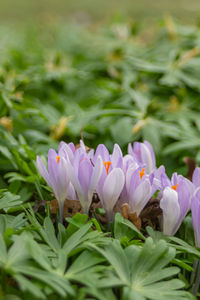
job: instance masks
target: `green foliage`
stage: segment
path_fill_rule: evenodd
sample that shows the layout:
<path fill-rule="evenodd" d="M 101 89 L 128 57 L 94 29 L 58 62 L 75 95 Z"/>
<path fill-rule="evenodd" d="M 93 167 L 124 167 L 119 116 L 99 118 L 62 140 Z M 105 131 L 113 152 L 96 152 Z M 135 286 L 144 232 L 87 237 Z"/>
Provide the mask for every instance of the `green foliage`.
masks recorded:
<path fill-rule="evenodd" d="M 39 176 L 35 165 L 36 155 L 41 155 L 44 160 L 49 148 L 56 148 L 60 140 L 77 143 L 82 135 L 87 146 L 94 147 L 103 142 L 111 150 L 115 142 L 119 143 L 125 153 L 128 142 L 145 139 L 151 142 L 156 152 L 157 165 L 164 163 L 169 174 L 176 169 L 182 173 L 186 173 L 186 168 L 182 160 L 186 156 L 194 157 L 200 163 L 200 109 L 199 102 L 200 54 L 199 47 L 200 35 L 198 27 L 187 27 L 173 23 L 174 32 L 170 31 L 168 20 L 164 20 L 152 31 L 139 28 L 133 28 L 132 24 L 116 24 L 94 31 L 69 25 L 49 26 L 44 33 L 38 26 L 23 30 L 7 29 L 1 28 L 0 33 L 0 130 L 0 289 L 0 297 L 7 299 L 101 299 L 192 299 L 193 284 L 198 270 L 199 249 L 195 248 L 190 215 L 186 217 L 176 237 L 167 237 L 151 228 L 141 233 L 133 224 L 117 213 L 110 233 L 105 232 L 105 228 L 93 215 L 90 220 L 86 215 L 78 214 L 65 220 L 65 226 L 58 223 L 51 215 L 48 202 L 53 198 L 51 189 L 45 185 L 43 179 Z"/>

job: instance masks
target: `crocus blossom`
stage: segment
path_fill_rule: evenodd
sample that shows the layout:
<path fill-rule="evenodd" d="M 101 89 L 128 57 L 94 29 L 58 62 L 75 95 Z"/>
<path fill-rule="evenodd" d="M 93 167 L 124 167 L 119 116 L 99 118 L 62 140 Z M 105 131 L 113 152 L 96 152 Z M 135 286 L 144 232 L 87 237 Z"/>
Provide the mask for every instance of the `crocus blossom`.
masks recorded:
<path fill-rule="evenodd" d="M 69 177 L 78 195 L 78 199 L 79 199 L 83 209 L 84 213 L 88 213 L 92 200 L 92 198 L 101 175 L 103 164 L 101 157 L 98 157 L 94 167 L 88 157 L 83 155 L 76 156 L 74 162 L 74 166 L 68 159 L 67 163 L 67 167 L 69 171 Z"/>
<path fill-rule="evenodd" d="M 172 176 L 171 182 L 165 173 L 161 175 L 161 180 L 163 188 L 162 194 L 160 202 L 160 206 L 163 211 L 163 233 L 169 235 L 174 235 L 180 226 L 182 221 L 186 215 L 190 207 L 191 197 L 193 190 L 193 184 L 188 180 L 182 176 L 175 173 Z"/>
<path fill-rule="evenodd" d="M 103 169 L 101 178 L 97 187 L 97 191 L 100 199 L 105 210 L 107 215 L 108 221 L 109 223 L 112 219 L 113 215 L 113 209 L 117 201 L 118 200 L 124 185 L 125 180 L 123 171 L 119 168 L 115 168 L 113 169 L 109 172 L 108 173 L 105 167 L 105 170 Z"/>
<path fill-rule="evenodd" d="M 200 247 L 200 187 L 198 187 L 195 191 L 192 197 L 191 202 L 191 203 L 192 221 L 194 230 L 195 238 L 195 243 L 197 247 Z"/>
<path fill-rule="evenodd" d="M 62 151 L 61 151 L 57 154 L 55 150 L 51 149 L 50 149 L 48 153 L 48 172 L 42 161 L 40 157 L 38 155 L 36 161 L 37 167 L 41 175 L 46 181 L 49 186 L 53 189 L 54 193 L 59 205 L 59 219 L 61 223 L 63 219 L 63 212 L 64 202 L 67 196 L 69 190 L 73 190 L 73 186 L 70 186 L 70 182 L 68 174 L 67 164 L 65 159 L 62 155 Z"/>
<path fill-rule="evenodd" d="M 110 155 L 106 147 L 101 143 L 97 148 L 93 159 L 94 163 L 99 155 L 101 158 L 103 167 L 101 176 L 97 186 L 97 192 L 101 202 L 107 214 L 108 222 L 112 221 L 113 213 L 113 209 L 115 205 L 118 200 L 124 186 L 125 178 L 123 170 L 122 171 L 123 165 L 123 157 L 122 152 L 119 145 L 115 144 L 113 150 L 112 154 Z"/>
<path fill-rule="evenodd" d="M 153 174 L 150 176 L 146 174 L 145 170 L 146 169 L 141 167 L 137 168 L 136 165 L 131 165 L 127 171 L 126 176 L 126 187 L 128 202 L 130 206 L 132 212 L 134 212 L 139 216 L 142 210 L 152 196 L 154 192 L 153 183 Z"/>
<path fill-rule="evenodd" d="M 199 237 L 199 224 L 197 221 L 199 217 L 200 187 L 200 168 L 196 168 L 193 175 L 193 183 L 175 172 L 170 180 L 166 174 L 164 166 L 156 168 L 155 155 L 149 142 L 129 144 L 128 153 L 124 157 L 119 145 L 115 144 L 111 155 L 104 144 L 99 144 L 96 150 L 88 150 L 81 139 L 78 149 L 73 143 L 68 143 L 61 142 L 58 149 L 58 154 L 55 150 L 50 149 L 48 155 L 48 170 L 44 165 L 40 157 L 37 157 L 37 166 L 40 173 L 44 178 L 49 186 L 53 189 L 55 196 L 59 203 L 60 221 L 63 219 L 63 208 L 65 199 L 79 199 L 84 212 L 88 213 L 94 193 L 97 192 L 100 200 L 106 212 L 109 222 L 112 220 L 114 207 L 117 201 L 129 203 L 132 212 L 139 216 L 141 212 L 156 190 L 160 190 L 157 197 L 160 201 L 160 206 L 163 212 L 161 222 L 164 234 L 171 235 L 176 233 L 183 219 L 186 215 L 190 207 L 192 195 L 192 215 L 195 232 L 196 244 L 200 246 Z"/>
<path fill-rule="evenodd" d="M 95 163 L 99 155 L 102 159 L 103 163 L 108 163 L 110 172 L 113 168 L 122 168 L 123 166 L 123 157 L 122 152 L 119 146 L 120 145 L 115 144 L 113 150 L 112 154 L 109 154 L 109 150 L 104 146 L 106 145 L 100 144 L 97 148 L 94 156 L 92 160 L 95 165 Z"/>
<path fill-rule="evenodd" d="M 144 164 L 145 166 L 146 171 L 149 175 L 156 167 L 155 156 L 153 149 L 151 145 L 148 141 L 144 141 L 144 143 L 135 142 L 132 147 L 130 143 L 128 146 L 128 153 L 133 156 L 135 160 L 137 160 L 140 164 Z"/>

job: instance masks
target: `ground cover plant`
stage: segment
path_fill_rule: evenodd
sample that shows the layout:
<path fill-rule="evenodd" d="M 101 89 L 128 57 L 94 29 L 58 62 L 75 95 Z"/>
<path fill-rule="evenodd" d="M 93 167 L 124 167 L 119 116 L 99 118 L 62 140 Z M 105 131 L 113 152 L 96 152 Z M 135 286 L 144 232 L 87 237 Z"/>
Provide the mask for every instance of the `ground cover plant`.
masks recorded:
<path fill-rule="evenodd" d="M 200 118 L 199 93 L 200 65 L 200 32 L 198 26 L 184 26 L 177 24 L 169 17 L 152 28 L 143 28 L 138 24 L 112 24 L 105 28 L 91 29 L 68 25 L 59 26 L 49 25 L 45 32 L 39 27 L 31 27 L 26 30 L 17 31 L 13 28 L 0 28 L 0 211 L 0 294 L 2 299 L 167 299 L 196 299 L 199 295 L 200 265 L 199 207 L 200 195 L 200 151 Z"/>

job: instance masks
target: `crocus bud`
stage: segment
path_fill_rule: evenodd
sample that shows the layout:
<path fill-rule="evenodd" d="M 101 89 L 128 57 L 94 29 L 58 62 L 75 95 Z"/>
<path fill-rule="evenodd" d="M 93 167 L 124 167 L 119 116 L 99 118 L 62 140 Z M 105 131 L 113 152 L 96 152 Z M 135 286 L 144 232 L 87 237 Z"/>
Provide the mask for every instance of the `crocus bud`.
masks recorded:
<path fill-rule="evenodd" d="M 180 207 L 178 201 L 178 195 L 176 191 L 169 187 L 166 187 L 163 192 L 163 196 L 160 202 L 160 206 L 163 211 L 163 233 L 167 235 L 172 235 L 175 233 L 175 229 L 174 231 L 178 218 L 179 220 L 180 214 Z"/>
<path fill-rule="evenodd" d="M 70 182 L 68 175 L 67 165 L 66 162 L 65 158 L 60 155 L 61 153 L 57 154 L 55 150 L 51 149 L 50 149 L 48 153 L 48 172 L 47 170 L 39 156 L 37 156 L 37 160 L 36 161 L 37 167 L 41 175 L 46 181 L 49 186 L 53 189 L 54 193 L 59 205 L 59 219 L 61 223 L 63 219 L 63 212 L 64 202 L 67 196 Z"/>

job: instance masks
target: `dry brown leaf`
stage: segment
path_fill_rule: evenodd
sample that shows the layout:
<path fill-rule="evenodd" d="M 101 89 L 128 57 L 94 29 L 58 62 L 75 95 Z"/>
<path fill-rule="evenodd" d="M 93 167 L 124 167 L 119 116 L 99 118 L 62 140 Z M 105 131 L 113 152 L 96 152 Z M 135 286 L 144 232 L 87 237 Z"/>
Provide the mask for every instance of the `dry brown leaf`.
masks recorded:
<path fill-rule="evenodd" d="M 77 213 L 83 213 L 82 208 L 80 202 L 81 201 L 75 200 L 66 199 L 64 205 L 64 218 L 69 217 L 71 217 Z M 52 214 L 56 214 L 56 212 L 58 209 L 58 201 L 56 200 L 52 200 L 50 203 L 50 210 Z"/>
<path fill-rule="evenodd" d="M 130 211 L 130 207 L 128 203 L 124 203 L 126 204 L 123 204 L 121 208 L 122 214 L 122 216 L 126 219 L 127 219 L 133 223 L 137 228 L 139 231 L 141 228 L 142 223 L 140 217 L 137 217 L 136 213 L 131 213 Z"/>

